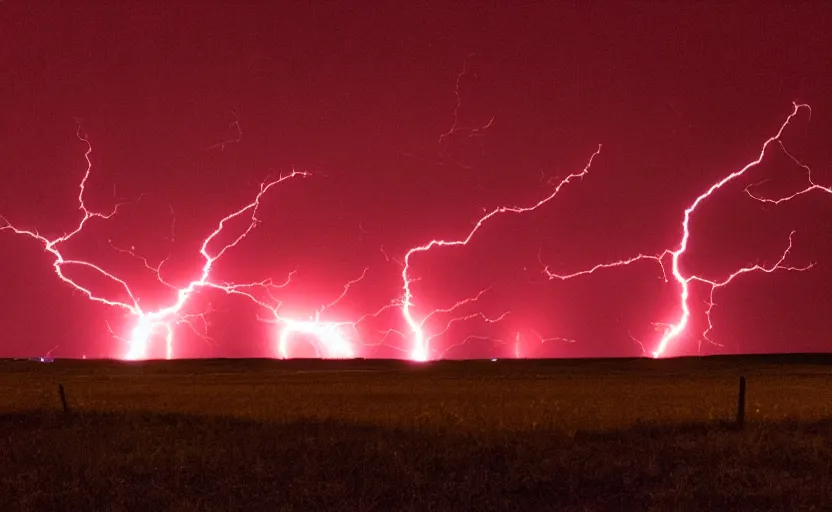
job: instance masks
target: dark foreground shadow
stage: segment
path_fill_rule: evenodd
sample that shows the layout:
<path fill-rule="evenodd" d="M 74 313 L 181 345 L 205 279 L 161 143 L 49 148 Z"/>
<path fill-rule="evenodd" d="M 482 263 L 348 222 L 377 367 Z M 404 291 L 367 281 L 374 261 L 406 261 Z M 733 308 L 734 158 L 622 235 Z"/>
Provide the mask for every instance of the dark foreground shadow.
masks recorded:
<path fill-rule="evenodd" d="M 828 509 L 832 504 L 832 484 L 824 475 L 832 475 L 832 421 L 751 425 L 739 433 L 726 425 L 644 426 L 616 432 L 579 432 L 571 435 L 555 432 L 467 435 L 423 429 L 406 430 L 339 422 L 262 423 L 229 418 L 149 414 L 100 414 L 66 415 L 36 413 L 0 415 L 0 510 L 178 510 L 305 510 L 450 510 L 763 510 Z"/>

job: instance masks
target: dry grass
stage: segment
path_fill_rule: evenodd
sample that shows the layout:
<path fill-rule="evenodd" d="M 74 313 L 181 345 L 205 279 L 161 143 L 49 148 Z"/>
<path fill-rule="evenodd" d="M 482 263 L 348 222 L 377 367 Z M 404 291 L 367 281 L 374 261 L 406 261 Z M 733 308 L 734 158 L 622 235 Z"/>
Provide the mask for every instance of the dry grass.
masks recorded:
<path fill-rule="evenodd" d="M 742 358 L 662 361 L 476 362 L 411 366 L 401 363 L 344 362 L 192 361 L 135 364 L 63 362 L 47 365 L 24 362 L 0 362 L 0 510 L 508 510 L 705 509 L 788 510 L 832 507 L 832 374 L 825 359 Z M 748 376 L 748 428 L 738 433 L 730 427 L 736 405 L 737 375 Z M 65 386 L 72 414 L 62 415 L 57 383 Z"/>

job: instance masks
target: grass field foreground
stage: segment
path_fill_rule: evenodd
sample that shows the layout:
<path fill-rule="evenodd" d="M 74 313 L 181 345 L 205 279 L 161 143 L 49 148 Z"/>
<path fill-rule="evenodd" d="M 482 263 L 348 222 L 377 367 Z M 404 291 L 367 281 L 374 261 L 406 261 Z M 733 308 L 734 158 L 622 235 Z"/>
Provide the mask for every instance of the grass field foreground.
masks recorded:
<path fill-rule="evenodd" d="M 398 362 L 232 361 L 183 361 L 135 363 L 60 361 L 50 365 L 8 360 L 0 365 L 0 510 L 490 510 L 725 509 L 763 510 L 826 509 L 832 506 L 832 366 L 821 358 L 710 358 L 660 361 L 474 361 L 412 365 Z M 732 428 L 739 374 L 748 377 L 747 426 L 741 433 Z M 63 414 L 57 386 L 64 386 L 71 413 Z"/>

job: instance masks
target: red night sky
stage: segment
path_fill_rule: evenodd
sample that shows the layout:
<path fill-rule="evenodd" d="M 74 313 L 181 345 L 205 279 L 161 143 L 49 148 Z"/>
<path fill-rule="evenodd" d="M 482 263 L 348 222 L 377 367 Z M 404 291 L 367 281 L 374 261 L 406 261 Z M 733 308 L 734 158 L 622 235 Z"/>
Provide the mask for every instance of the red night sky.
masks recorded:
<path fill-rule="evenodd" d="M 174 357 L 273 357 L 286 319 L 349 322 L 392 305 L 354 328 L 339 330 L 359 357 L 412 357 L 414 335 L 403 315 L 402 263 L 408 251 L 433 239 L 464 240 L 482 215 L 499 206 L 531 206 L 551 194 L 558 181 L 582 170 L 601 144 L 587 174 L 564 185 L 556 197 L 532 212 L 499 214 L 486 221 L 465 246 L 433 248 L 409 258 L 413 317 L 418 320 L 489 288 L 477 301 L 434 316 L 422 327 L 426 337 L 448 330 L 430 341 L 429 357 L 605 357 L 649 355 L 681 314 L 680 286 L 650 259 L 565 281 L 547 279 L 543 268 L 565 275 L 629 257 L 678 249 L 685 209 L 712 185 L 751 162 L 799 104 L 805 104 L 767 151 L 761 163 L 706 198 L 691 217 L 689 244 L 679 263 L 683 274 L 718 281 L 745 265 L 774 265 L 795 235 L 785 266 L 816 265 L 804 272 L 748 273 L 715 293 L 710 344 L 700 334 L 707 328 L 708 286 L 690 283 L 690 322 L 664 355 L 766 352 L 827 352 L 829 312 L 832 307 L 832 194 L 819 189 L 778 205 L 753 200 L 744 189 L 774 200 L 807 188 L 807 164 L 817 185 L 832 186 L 832 70 L 828 32 L 832 6 L 826 3 L 666 6 L 644 2 L 489 7 L 441 2 L 355 7 L 353 2 L 320 2 L 315 7 L 167 3 L 106 6 L 99 2 L 64 3 L 0 2 L 0 166 L 0 215 L 16 227 L 54 238 L 79 225 L 78 187 L 86 169 L 85 145 L 76 134 L 79 123 L 93 150 L 84 200 L 90 211 L 107 212 L 123 200 L 117 216 L 92 220 L 60 250 L 65 259 L 90 261 L 128 283 L 144 312 L 169 306 L 177 296 L 137 259 L 113 248 L 128 249 L 158 265 L 165 281 L 181 288 L 200 276 L 200 245 L 222 218 L 254 200 L 263 181 L 298 169 L 312 176 L 279 183 L 261 198 L 256 229 L 214 263 L 209 279 L 218 284 L 293 279 L 287 287 L 257 296 L 277 306 L 284 323 L 249 299 L 206 287 L 193 294 L 177 316 L 206 313 L 207 340 L 183 323 L 174 329 Z M 121 308 L 97 304 L 58 278 L 43 244 L 7 229 L 0 232 L 1 321 L 0 356 L 125 357 L 137 317 Z M 128 301 L 123 287 L 77 265 L 65 274 L 110 301 Z M 313 334 L 291 334 L 289 356 L 311 356 L 329 341 Z M 212 247 L 218 250 L 241 234 L 251 222 L 250 213 L 230 221 Z M 163 339 L 154 337 L 146 356 L 164 357 Z M 320 312 L 362 273 L 341 301 Z"/>

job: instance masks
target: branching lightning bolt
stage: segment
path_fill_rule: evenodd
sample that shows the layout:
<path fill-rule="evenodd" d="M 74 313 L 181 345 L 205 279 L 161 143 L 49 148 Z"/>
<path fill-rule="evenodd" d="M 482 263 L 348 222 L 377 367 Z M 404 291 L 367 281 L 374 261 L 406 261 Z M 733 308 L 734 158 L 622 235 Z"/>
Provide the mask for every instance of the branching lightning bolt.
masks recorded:
<path fill-rule="evenodd" d="M 596 151 L 592 154 L 584 168 L 579 172 L 572 173 L 557 183 L 550 194 L 532 205 L 524 207 L 498 207 L 488 212 L 476 221 L 474 226 L 465 237 L 454 240 L 445 240 L 433 239 L 426 243 L 412 248 L 406 253 L 401 274 L 402 281 L 403 295 L 401 308 L 403 316 L 411 332 L 413 343 L 410 355 L 411 359 L 417 361 L 427 361 L 430 357 L 430 338 L 426 338 L 423 327 L 425 319 L 418 321 L 413 314 L 414 300 L 413 292 L 411 286 L 414 280 L 411 276 L 412 268 L 411 260 L 417 254 L 427 252 L 434 248 L 462 246 L 467 245 L 478 231 L 492 218 L 499 215 L 509 213 L 519 214 L 535 210 L 548 203 L 558 195 L 564 186 L 575 180 L 583 178 L 589 171 L 593 161 L 601 151 L 600 144 Z M 452 311 L 462 305 L 470 303 L 471 299 L 466 299 L 455 304 L 444 311 Z"/>
<path fill-rule="evenodd" d="M 456 103 L 453 110 L 453 122 L 450 128 L 444 133 L 440 135 L 439 140 L 440 147 L 446 138 L 461 133 L 467 134 L 470 137 L 479 135 L 485 130 L 492 126 L 495 119 L 493 116 L 487 123 L 479 126 L 467 127 L 460 126 L 459 116 L 459 112 L 462 106 L 461 83 L 468 71 L 468 63 L 466 59 L 462 69 L 457 76 L 455 86 L 455 92 Z M 469 59 L 475 55 L 471 54 L 468 57 Z"/>
<path fill-rule="evenodd" d="M 656 255 L 640 254 L 631 258 L 609 263 L 600 264 L 588 269 L 568 274 L 557 274 L 551 271 L 548 266 L 544 266 L 544 273 L 551 279 L 568 279 L 592 273 L 599 270 L 627 265 L 644 260 L 649 260 L 659 263 L 666 281 L 669 275 L 664 265 L 665 259 L 670 258 L 671 268 L 670 275 L 680 289 L 679 302 L 681 311 L 678 320 L 665 326 L 664 332 L 651 354 L 655 357 L 660 357 L 665 354 L 669 347 L 684 334 L 691 318 L 690 291 L 690 283 L 697 282 L 709 287 L 709 300 L 704 313 L 707 319 L 708 327 L 701 335 L 705 340 L 712 341 L 708 336 L 713 327 L 710 315 L 715 303 L 714 296 L 716 290 L 727 285 L 739 276 L 756 271 L 769 273 L 777 270 L 804 271 L 809 269 L 814 265 L 791 266 L 784 264 L 792 248 L 792 239 L 794 232 L 790 233 L 788 245 L 777 261 L 768 266 L 757 264 L 738 269 L 722 280 L 712 280 L 696 275 L 687 275 L 681 268 L 680 261 L 688 247 L 691 236 L 690 222 L 695 211 L 725 185 L 745 175 L 761 163 L 767 151 L 772 144 L 778 144 L 794 162 L 807 172 L 809 183 L 808 187 L 792 195 L 775 200 L 763 198 L 753 194 L 752 187 L 746 187 L 746 194 L 757 200 L 778 204 L 814 190 L 830 191 L 829 187 L 823 187 L 813 182 L 811 176 L 811 170 L 786 151 L 781 139 L 785 130 L 802 109 L 811 112 L 809 105 L 794 103 L 792 111 L 781 125 L 775 134 L 764 142 L 757 157 L 741 168 L 724 176 L 696 198 L 684 211 L 681 227 L 681 238 L 675 249 L 667 249 Z"/>
<path fill-rule="evenodd" d="M 245 285 L 216 283 L 210 279 L 212 267 L 227 251 L 239 244 L 259 223 L 258 209 L 265 194 L 274 187 L 290 179 L 309 176 L 307 172 L 295 171 L 270 181 L 263 182 L 254 200 L 221 219 L 215 229 L 204 239 L 199 251 L 204 261 L 198 277 L 180 289 L 162 279 L 160 273 L 163 262 L 154 267 L 147 260 L 136 255 L 132 250 L 116 249 L 140 258 L 148 269 L 153 271 L 160 283 L 176 290 L 176 299 L 167 307 L 145 312 L 127 282 L 96 264 L 83 260 L 67 259 L 58 247 L 81 232 L 90 220 L 97 218 L 107 220 L 115 215 L 122 204 L 118 204 L 108 214 L 88 210 L 84 198 L 87 183 L 91 175 L 92 165 L 90 158 L 92 147 L 79 125 L 77 136 L 86 146 L 86 169 L 80 184 L 78 203 L 83 216 L 74 229 L 61 236 L 50 239 L 33 230 L 18 228 L 2 216 L 0 230 L 6 230 L 37 240 L 54 258 L 53 269 L 60 279 L 85 295 L 92 301 L 123 309 L 137 320 L 126 339 L 129 348 L 123 358 L 130 360 L 147 358 L 150 341 L 155 336 L 161 334 L 165 341 L 167 359 L 174 357 L 173 337 L 174 323 L 190 323 L 189 319 L 203 316 L 184 314 L 183 309 L 190 297 L 197 291 L 204 288 L 216 289 L 229 294 L 243 295 L 254 300 L 254 296 L 246 290 L 256 287 L 275 287 L 270 279 Z M 87 268 L 119 285 L 129 297 L 129 301 L 112 300 L 96 293 L 66 275 L 63 268 L 73 266 Z M 250 216 L 250 224 L 231 242 L 213 249 L 211 244 L 224 230 L 228 221 L 246 215 Z"/>

